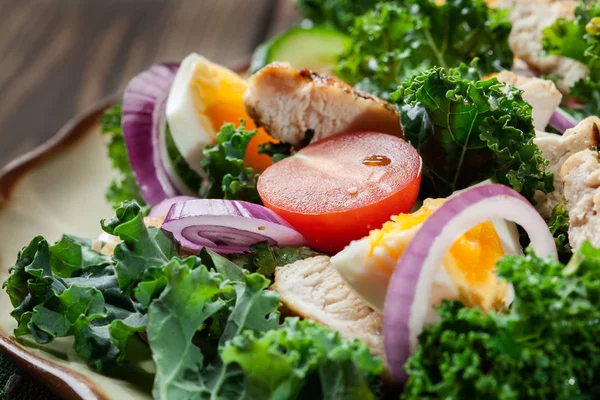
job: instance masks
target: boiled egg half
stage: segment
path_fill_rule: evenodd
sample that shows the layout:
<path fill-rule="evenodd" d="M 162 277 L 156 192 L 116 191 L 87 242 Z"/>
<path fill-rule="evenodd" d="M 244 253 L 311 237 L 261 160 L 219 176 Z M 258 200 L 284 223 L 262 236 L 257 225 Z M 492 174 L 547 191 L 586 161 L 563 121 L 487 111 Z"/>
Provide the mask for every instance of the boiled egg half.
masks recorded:
<path fill-rule="evenodd" d="M 166 117 L 175 144 L 191 168 L 200 174 L 204 175 L 201 165 L 202 151 L 206 145 L 215 144 L 216 136 L 223 124 L 228 123 L 239 125 L 241 119 L 246 120 L 246 130 L 252 130 L 257 128 L 244 109 L 243 95 L 248 86 L 247 81 L 234 72 L 193 52 L 181 62 L 168 97 L 166 107 Z M 246 165 L 261 171 L 271 164 L 270 157 L 258 154 L 258 145 L 273 140 L 261 128 L 257 135 L 252 138 L 247 150 L 245 160 Z"/>
<path fill-rule="evenodd" d="M 484 310 L 505 308 L 513 300 L 512 287 L 498 278 L 495 272 L 496 263 L 503 255 L 523 253 L 518 238 L 518 232 L 514 224 L 501 221 L 490 221 L 476 226 L 455 241 L 436 273 L 430 296 L 431 312 L 425 322 L 434 322 L 437 315 L 433 310 L 433 306 L 437 305 L 444 299 L 459 300 L 469 307 L 478 307 Z M 426 199 L 419 210 L 411 214 L 402 214 L 395 216 L 380 229 L 373 230 L 365 238 L 353 242 L 330 260 L 348 284 L 375 310 L 382 311 L 389 281 L 399 260 L 410 242 L 426 219 L 443 203 L 445 199 Z M 426 248 L 429 243 L 422 243 Z"/>

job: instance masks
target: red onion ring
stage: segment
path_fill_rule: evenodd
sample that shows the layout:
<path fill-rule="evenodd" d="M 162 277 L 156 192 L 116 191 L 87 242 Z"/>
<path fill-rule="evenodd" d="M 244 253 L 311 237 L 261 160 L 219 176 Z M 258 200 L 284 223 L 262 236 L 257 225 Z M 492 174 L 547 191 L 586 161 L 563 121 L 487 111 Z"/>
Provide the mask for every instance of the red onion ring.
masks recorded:
<path fill-rule="evenodd" d="M 197 199 L 191 196 L 176 196 L 174 197 L 168 198 L 155 205 L 150 211 L 148 215 L 150 217 L 163 217 L 167 215 L 172 205 L 179 202 Z"/>
<path fill-rule="evenodd" d="M 549 121 L 549 125 L 558 131 L 562 134 L 564 134 L 566 130 L 570 129 L 576 126 L 578 123 L 577 119 L 576 119 L 563 110 L 559 108 L 557 108 L 552 115 Z"/>
<path fill-rule="evenodd" d="M 424 319 L 429 309 L 429 298 L 433 277 L 443 258 L 456 239 L 478 224 L 495 219 L 505 219 L 521 225 L 531 237 L 531 246 L 538 256 L 545 257 L 550 256 L 557 257 L 555 242 L 544 220 L 527 200 L 515 191 L 503 185 L 490 184 L 473 187 L 452 196 L 425 221 L 403 254 L 391 278 L 384 306 L 384 340 L 387 360 L 390 366 L 393 378 L 400 382 L 406 380 L 407 376 L 404 370 L 404 364 L 416 349 L 418 336 L 422 331 Z"/>
<path fill-rule="evenodd" d="M 171 170 L 166 152 L 164 133 L 166 125 L 165 108 L 169 92 L 179 66 L 175 62 L 155 65 L 133 78 L 126 87 L 123 97 L 122 116 L 123 134 L 130 164 L 143 198 L 151 207 L 163 200 L 177 195 L 187 190 L 185 185 Z"/>
<path fill-rule="evenodd" d="M 289 246 L 301 246 L 306 244 L 305 238 L 276 214 L 263 206 L 247 202 L 215 199 L 197 199 L 174 203 L 171 207 L 162 226 L 163 230 L 171 235 L 184 251 L 192 253 L 201 251 L 204 246 L 220 254 L 235 253 L 242 253 L 249 250 L 251 245 L 261 242 L 266 241 L 272 245 Z"/>

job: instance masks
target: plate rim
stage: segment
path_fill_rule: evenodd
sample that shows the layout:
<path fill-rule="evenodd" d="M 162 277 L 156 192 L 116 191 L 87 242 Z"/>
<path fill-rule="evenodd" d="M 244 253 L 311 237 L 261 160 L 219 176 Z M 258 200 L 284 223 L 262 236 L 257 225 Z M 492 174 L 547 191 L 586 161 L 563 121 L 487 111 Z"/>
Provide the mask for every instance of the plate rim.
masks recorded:
<path fill-rule="evenodd" d="M 98 119 L 105 110 L 119 100 L 121 94 L 115 94 L 105 97 L 91 106 L 87 110 L 70 120 L 54 135 L 47 141 L 30 151 L 16 158 L 0 170 L 0 211 L 9 203 L 12 192 L 20 180 L 30 169 L 41 164 L 50 158 L 59 156 L 63 151 L 79 142 L 92 132 L 91 126 L 98 123 Z M 48 360 L 28 350 L 27 346 L 20 343 L 10 332 L 0 329 L 0 352 L 12 362 L 31 376 L 40 380 L 49 389 L 55 393 L 69 400 L 91 399 L 106 400 L 111 399 L 93 380 L 77 372 Z"/>
<path fill-rule="evenodd" d="M 0 211 L 8 201 L 14 188 L 24 174 L 33 167 L 54 156 L 76 143 L 85 136 L 89 127 L 96 123 L 100 114 L 110 106 L 118 101 L 121 96 L 118 94 L 114 94 L 105 97 L 88 108 L 82 113 L 71 119 L 46 141 L 40 145 L 14 159 L 4 166 L 0 171 Z"/>

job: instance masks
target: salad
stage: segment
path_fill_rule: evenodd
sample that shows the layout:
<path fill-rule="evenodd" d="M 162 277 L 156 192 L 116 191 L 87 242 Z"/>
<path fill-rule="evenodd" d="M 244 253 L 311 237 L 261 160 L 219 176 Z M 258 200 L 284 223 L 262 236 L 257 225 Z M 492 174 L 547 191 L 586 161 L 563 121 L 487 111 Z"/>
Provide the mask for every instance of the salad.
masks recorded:
<path fill-rule="evenodd" d="M 118 176 L 105 193 L 116 214 L 101 221 L 97 238 L 86 239 L 66 234 L 54 244 L 39 235 L 21 250 L 4 286 L 14 307 L 15 337 L 30 335 L 40 346 L 61 337 L 74 337 L 73 349 L 92 369 L 104 374 L 142 358 L 151 364 L 153 399 L 594 399 L 600 396 L 600 80 L 600 1 L 434 0 L 298 0 L 303 22 L 256 48 L 248 75 L 241 75 L 194 53 L 179 62 L 154 65 L 131 80 L 120 102 L 106 111 L 100 123 Z"/>

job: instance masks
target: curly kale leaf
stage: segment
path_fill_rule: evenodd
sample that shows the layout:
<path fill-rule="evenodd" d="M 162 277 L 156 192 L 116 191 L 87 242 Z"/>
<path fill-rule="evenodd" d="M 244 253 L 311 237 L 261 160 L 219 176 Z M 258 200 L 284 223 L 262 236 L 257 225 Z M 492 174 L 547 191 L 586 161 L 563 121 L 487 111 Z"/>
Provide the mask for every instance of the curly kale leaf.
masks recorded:
<path fill-rule="evenodd" d="M 276 267 L 288 265 L 297 261 L 316 256 L 321 254 L 307 247 L 278 247 L 269 245 L 267 242 L 261 242 L 250 247 L 250 251 L 243 254 L 231 254 L 230 259 L 236 264 L 251 272 L 257 272 L 269 278 L 273 277 Z"/>
<path fill-rule="evenodd" d="M 91 250 L 91 242 L 71 236 L 65 236 L 52 247 L 42 236 L 35 238 L 20 252 L 15 266 L 11 268 L 11 275 L 4 285 L 15 308 L 10 314 L 19 322 L 14 334 L 18 337 L 30 334 L 37 343 L 46 344 L 59 337 L 73 336 L 75 340 L 74 350 L 96 369 L 102 371 L 126 360 L 126 351 L 131 337 L 137 332 L 144 331 L 147 319 L 141 312 L 137 304 L 120 292 L 112 261 L 107 257 Z"/>
<path fill-rule="evenodd" d="M 571 58 L 584 64 L 588 67 L 588 76 L 577 81 L 569 92 L 569 96 L 584 104 L 584 109 L 565 109 L 581 119 L 587 116 L 600 114 L 600 1 L 582 1 L 575 11 L 575 20 L 560 18 L 553 24 L 544 29 L 542 42 L 544 51 L 548 54 Z"/>
<path fill-rule="evenodd" d="M 175 258 L 163 268 L 168 283 L 158 298 L 152 302 L 149 309 L 148 337 L 157 369 L 153 392 L 155 399 L 188 398 L 206 396 L 210 398 L 242 398 L 242 393 L 237 390 L 242 378 L 238 369 L 223 364 L 216 354 L 216 346 L 220 346 L 244 331 L 260 332 L 278 328 L 279 318 L 277 311 L 279 300 L 277 293 L 267 290 L 269 282 L 259 274 L 244 274 L 241 281 L 228 281 L 222 274 L 209 270 L 191 257 L 183 261 Z M 224 324 L 212 346 L 205 342 L 199 347 L 192 344 L 201 332 L 206 330 L 210 318 L 218 320 Z M 235 397 L 228 397 L 225 393 L 230 390 L 238 392 Z"/>
<path fill-rule="evenodd" d="M 254 174 L 253 169 L 244 165 L 244 158 L 248 144 L 257 132 L 245 130 L 245 122 L 241 121 L 240 127 L 236 128 L 232 123 L 224 124 L 216 137 L 217 141 L 216 146 L 204 148 L 202 166 L 206 172 L 209 180 L 208 186 L 204 188 L 203 197 L 231 200 L 241 200 L 261 204 L 260 198 L 256 189 L 257 174 Z"/>
<path fill-rule="evenodd" d="M 114 254 L 115 268 L 121 290 L 126 293 L 131 293 L 131 291 L 143 277 L 147 273 L 152 273 L 152 269 L 164 266 L 177 253 L 174 244 L 161 230 L 155 227 L 146 227 L 142 210 L 136 203 L 124 202 L 117 210 L 113 218 L 101 222 L 103 229 L 108 233 L 119 237 L 122 241 L 115 249 Z"/>
<path fill-rule="evenodd" d="M 208 266 L 200 265 L 195 256 L 184 260 L 174 259 L 163 268 L 168 283 L 158 298 L 149 307 L 148 337 L 157 369 L 153 393 L 155 399 L 186 398 L 218 398 L 231 399 L 284 397 L 289 398 L 310 396 L 327 399 L 350 398 L 373 398 L 367 383 L 381 371 L 381 361 L 370 354 L 366 346 L 357 342 L 343 342 L 338 334 L 311 322 L 300 322 L 296 319 L 287 320 L 283 326 L 279 326 L 279 297 L 276 292 L 268 290 L 269 281 L 259 274 L 232 274 L 240 280 L 227 280 L 225 276 Z M 201 259 L 213 258 L 208 264 L 221 266 L 228 261 L 208 251 Z M 221 323 L 219 330 L 214 326 Z"/>
<path fill-rule="evenodd" d="M 53 273 L 63 277 L 69 277 L 77 272 L 91 267 L 106 266 L 112 264 L 111 258 L 106 255 L 97 252 L 92 249 L 92 240 L 80 238 L 72 235 L 64 234 L 60 240 L 50 247 L 51 259 L 51 270 Z"/>
<path fill-rule="evenodd" d="M 450 398 L 473 399 L 594 399 L 600 395 L 600 324 L 600 251 L 585 243 L 566 266 L 556 261 L 536 257 L 530 252 L 524 257 L 513 256 L 502 259 L 497 265 L 500 276 L 512 283 L 515 290 L 515 299 L 509 311 L 499 314 L 493 313 L 485 314 L 477 309 L 469 309 L 459 303 L 445 302 L 438 310 L 442 321 L 425 330 L 420 337 L 417 351 L 409 360 L 406 366 L 410 376 L 403 394 L 403 399 L 446 399 Z"/>
<path fill-rule="evenodd" d="M 108 154 L 113 163 L 113 168 L 119 173 L 119 177 L 114 179 L 106 191 L 106 199 L 114 208 L 118 208 L 122 201 L 134 201 L 145 207 L 145 203 L 141 195 L 129 162 L 121 125 L 121 104 L 119 103 L 108 109 L 101 117 L 101 132 L 109 137 L 108 148 Z"/>
<path fill-rule="evenodd" d="M 423 177 L 422 196 L 446 197 L 455 191 L 490 178 L 516 190 L 532 201 L 534 193 L 538 190 L 547 193 L 553 191 L 553 174 L 545 170 L 547 161 L 540 156 L 541 152 L 533 142 L 535 135 L 531 115 L 531 106 L 522 99 L 521 91 L 513 87 L 508 87 L 494 78 L 483 81 L 467 79 L 477 76 L 477 70 L 474 62 L 469 68 L 465 66 L 447 71 L 437 66 L 405 81 L 393 97 L 398 104 L 406 138 L 419 152 L 423 160 Z"/>
<path fill-rule="evenodd" d="M 241 367 L 245 376 L 245 391 L 248 398 L 310 398 L 337 399 L 376 399 L 368 386 L 369 379 L 380 374 L 382 366 L 381 360 L 371 355 L 368 348 L 358 341 L 347 342 L 342 340 L 340 335 L 311 321 L 300 321 L 296 318 L 288 318 L 280 329 L 269 331 L 261 335 L 248 330 L 227 343 L 220 354 L 226 364 L 235 364 Z"/>
<path fill-rule="evenodd" d="M 562 18 L 557 19 L 554 23 L 543 30 L 542 45 L 545 52 L 550 55 L 557 55 L 573 59 L 587 65 L 593 67 L 591 72 L 596 73 L 600 65 L 600 18 L 600 3 L 597 1 L 587 1 L 583 0 L 575 10 L 575 16 L 574 20 Z"/>
<path fill-rule="evenodd" d="M 563 109 L 578 119 L 584 119 L 589 116 L 595 116 L 600 115 L 600 81 L 591 79 L 590 77 L 577 81 L 571 89 L 569 93 L 571 97 L 575 98 L 584 105 L 580 108 L 570 108 L 564 107 Z"/>
<path fill-rule="evenodd" d="M 554 237 L 560 261 L 563 262 L 567 262 L 572 255 L 572 250 L 568 240 L 569 218 L 568 211 L 559 204 L 554 209 L 551 215 L 546 221 L 550 230 Z"/>
<path fill-rule="evenodd" d="M 192 269 L 189 261 L 173 260 L 164 267 L 167 283 L 159 298 L 152 302 L 149 309 L 148 339 L 157 368 L 153 392 L 154 398 L 158 399 L 179 398 L 191 398 L 193 393 L 197 396 L 208 391 L 197 376 L 188 381 L 193 375 L 197 375 L 204 368 L 204 358 L 200 348 L 192 344 L 194 336 L 206 320 L 225 307 L 226 303 L 222 295 L 232 290 L 231 286 L 226 284 L 223 275 L 208 271 L 206 267 Z"/>
<path fill-rule="evenodd" d="M 350 32 L 352 43 L 341 56 L 336 71 L 338 76 L 349 83 L 385 98 L 405 79 L 418 72 L 434 66 L 442 67 L 446 69 L 457 66 L 462 62 L 470 62 L 475 58 L 481 58 L 478 68 L 482 74 L 509 68 L 512 64 L 513 56 L 507 40 L 511 27 L 506 10 L 490 9 L 484 0 L 449 0 L 440 5 L 428 0 L 411 0 L 406 2 L 385 2 L 377 4 L 372 10 L 357 18 Z"/>
<path fill-rule="evenodd" d="M 355 19 L 366 12 L 377 4 L 380 0 L 297 0 L 297 6 L 302 16 L 316 23 L 323 24 L 330 24 L 345 32 L 353 24 Z"/>
<path fill-rule="evenodd" d="M 280 142 L 279 143 L 267 142 L 259 145 L 259 149 L 258 154 L 264 154 L 270 156 L 273 163 L 277 162 L 292 155 L 294 151 L 292 146 L 288 143 Z"/>
<path fill-rule="evenodd" d="M 283 326 L 279 326 L 279 295 L 268 289 L 270 282 L 258 273 L 249 274 L 223 257 L 209 250 L 204 250 L 199 257 L 190 257 L 185 260 L 172 259 L 162 270 L 167 282 L 158 297 L 150 303 L 149 312 L 148 337 L 157 369 L 153 393 L 156 399 L 201 397 L 231 399 L 283 397 L 288 398 L 311 396 L 324 399 L 353 398 L 374 398 L 368 385 L 381 371 L 381 361 L 370 354 L 367 347 L 357 341 L 344 343 L 338 334 L 311 322 L 300 322 L 296 319 L 286 320 Z"/>
<path fill-rule="evenodd" d="M 5 285 L 14 309 L 11 314 L 19 323 L 14 333 L 17 337 L 29 335 L 39 344 L 46 344 L 60 337 L 73 337 L 75 351 L 95 369 L 105 371 L 125 362 L 129 363 L 128 374 L 134 370 L 136 358 L 152 356 L 156 367 L 153 394 L 156 399 L 186 398 L 241 399 L 253 398 L 249 394 L 264 387 L 267 393 L 273 385 L 272 374 L 256 375 L 270 366 L 271 354 L 263 353 L 265 344 L 279 353 L 280 368 L 293 368 L 293 374 L 286 377 L 299 397 L 314 396 L 327 399 L 350 398 L 373 398 L 369 384 L 376 379 L 381 367 L 380 361 L 370 355 L 365 345 L 354 342 L 342 342 L 338 334 L 314 324 L 294 320 L 280 326 L 280 300 L 276 291 L 269 290 L 270 280 L 258 273 L 250 273 L 231 261 L 207 249 L 183 260 L 174 255 L 173 243 L 157 229 L 144 227 L 142 208 L 134 203 L 123 203 L 114 217 L 101 223 L 105 231 L 118 236 L 122 241 L 115 250 L 114 259 L 94 251 L 91 241 L 67 235 L 51 247 L 43 237 L 37 237 L 21 251 Z M 257 247 L 257 251 L 268 252 L 255 263 L 261 268 L 270 268 L 277 258 L 286 263 L 305 254 L 306 249 L 277 249 Z M 243 340 L 258 340 L 261 345 L 252 347 L 239 346 Z M 138 333 L 146 333 L 150 349 L 141 345 Z M 248 370 L 247 359 L 261 362 Z M 222 348 L 232 349 L 226 358 Z M 298 379 L 299 373 L 307 376 L 306 380 Z M 130 350 L 138 342 L 137 352 Z"/>

